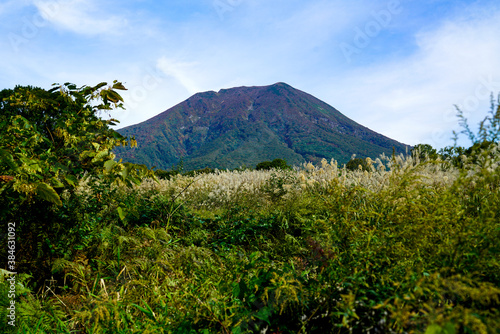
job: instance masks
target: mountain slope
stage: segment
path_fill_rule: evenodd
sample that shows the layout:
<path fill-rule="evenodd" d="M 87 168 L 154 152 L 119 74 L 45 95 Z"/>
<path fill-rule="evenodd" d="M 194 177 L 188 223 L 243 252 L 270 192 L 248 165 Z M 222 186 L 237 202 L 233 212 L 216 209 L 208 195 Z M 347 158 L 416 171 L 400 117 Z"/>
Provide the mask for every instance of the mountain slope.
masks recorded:
<path fill-rule="evenodd" d="M 169 169 L 182 159 L 185 169 L 196 169 L 205 167 L 220 168 L 235 168 L 243 165 L 252 166 L 259 162 L 276 158 L 284 158 L 290 164 L 334 158 L 341 163 L 346 163 L 354 153 L 359 157 L 375 157 L 383 153 L 392 154 L 393 146 L 398 153 L 406 151 L 406 146 L 373 131 L 349 119 L 334 108 L 309 94 L 296 89 L 284 83 L 278 83 L 270 86 L 223 89 L 218 92 L 211 91 L 196 94 L 185 101 L 144 122 L 118 130 L 123 136 L 135 135 L 138 143 L 138 148 L 116 150 L 117 155 L 125 160 L 165 169 Z"/>

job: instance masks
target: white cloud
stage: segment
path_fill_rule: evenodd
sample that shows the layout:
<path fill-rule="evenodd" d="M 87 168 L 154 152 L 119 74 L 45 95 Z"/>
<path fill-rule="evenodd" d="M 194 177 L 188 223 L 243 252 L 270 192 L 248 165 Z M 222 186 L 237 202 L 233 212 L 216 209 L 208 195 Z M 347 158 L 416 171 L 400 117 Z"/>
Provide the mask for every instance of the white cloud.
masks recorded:
<path fill-rule="evenodd" d="M 196 77 L 195 73 L 197 72 L 196 68 L 198 64 L 195 62 L 184 62 L 172 59 L 165 57 L 161 57 L 157 62 L 157 66 L 163 73 L 176 79 L 190 94 L 194 94 L 200 91 L 199 86 L 195 79 Z"/>
<path fill-rule="evenodd" d="M 483 18 L 458 18 L 445 22 L 435 30 L 430 30 L 416 34 L 418 49 L 414 54 L 404 59 L 370 67 L 350 71 L 340 87 L 336 85 L 330 87 L 343 107 L 354 112 L 349 116 L 361 123 L 392 138 L 411 144 L 426 142 L 438 148 L 450 144 L 451 130 L 458 128 L 453 105 L 457 104 L 467 113 L 473 123 L 484 117 L 489 107 L 489 92 L 498 93 L 500 89 L 500 42 L 496 32 L 500 31 L 500 12 Z"/>
<path fill-rule="evenodd" d="M 37 8 L 44 19 L 49 22 L 62 29 L 68 30 L 80 34 L 87 35 L 110 34 L 115 34 L 123 30 L 127 25 L 127 20 L 116 15 L 112 15 L 108 12 L 102 13 L 105 9 L 99 8 L 98 1 L 88 0 L 69 0 L 65 1 L 59 0 L 34 0 L 34 4 Z"/>

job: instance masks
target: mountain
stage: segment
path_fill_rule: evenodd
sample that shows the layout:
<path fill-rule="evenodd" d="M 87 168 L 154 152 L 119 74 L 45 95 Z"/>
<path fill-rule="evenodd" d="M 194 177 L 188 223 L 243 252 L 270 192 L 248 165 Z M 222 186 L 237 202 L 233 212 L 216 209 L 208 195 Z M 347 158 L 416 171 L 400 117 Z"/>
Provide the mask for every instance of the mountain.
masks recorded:
<path fill-rule="evenodd" d="M 169 169 L 182 160 L 185 169 L 214 168 L 236 168 L 244 165 L 254 167 L 258 162 L 280 158 L 284 159 L 290 164 L 298 164 L 306 161 L 317 162 L 324 158 L 328 160 L 334 158 L 341 164 L 348 162 L 354 153 L 359 157 L 377 157 L 383 153 L 391 155 L 394 147 L 397 153 L 406 151 L 407 146 L 373 131 L 353 121 L 331 106 L 309 94 L 296 89 L 284 83 L 277 83 L 269 86 L 251 87 L 241 87 L 198 93 L 183 102 L 144 122 L 117 130 L 121 134 L 127 136 L 134 135 L 138 143 L 138 148 L 118 148 L 115 153 L 126 161 L 144 164 L 162 169 Z"/>

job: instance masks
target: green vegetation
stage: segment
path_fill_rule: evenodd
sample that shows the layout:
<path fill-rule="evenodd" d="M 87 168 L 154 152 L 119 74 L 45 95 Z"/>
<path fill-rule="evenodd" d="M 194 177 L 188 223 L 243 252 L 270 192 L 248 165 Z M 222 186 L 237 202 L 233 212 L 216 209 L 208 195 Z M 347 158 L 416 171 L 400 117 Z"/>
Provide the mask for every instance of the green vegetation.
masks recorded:
<path fill-rule="evenodd" d="M 62 90 L 47 91 L 30 88 L 3 92 L 1 128 L 1 185 L 2 243 L 6 245 L 7 223 L 16 223 L 16 330 L 7 323 L 9 272 L 0 271 L 0 331 L 8 333 L 255 333 L 267 329 L 267 333 L 499 333 L 500 325 L 500 146 L 493 140 L 481 150 L 481 141 L 466 155 L 456 158 L 457 148 L 447 160 L 417 150 L 407 157 L 400 155 L 365 160 L 367 168 L 339 168 L 336 162 L 323 159 L 319 165 L 305 164 L 299 169 L 240 170 L 185 174 L 180 172 L 158 179 L 142 168 L 113 160 L 111 147 L 124 142 L 96 114 L 100 110 L 91 98 L 102 96 L 105 108 L 121 98 L 103 99 L 114 87 L 80 88 L 65 84 Z M 30 109 L 48 111 L 29 116 Z M 2 247 L 0 256 L 7 260 L 7 249 Z M 497 104 L 495 118 L 500 114 Z"/>
<path fill-rule="evenodd" d="M 277 158 L 285 159 L 289 165 L 295 166 L 306 162 L 319 163 L 324 158 L 328 160 L 333 158 L 341 164 L 347 163 L 353 154 L 365 157 L 374 157 L 384 153 L 389 156 L 395 148 L 396 153 L 405 153 L 408 147 L 359 125 L 329 105 L 284 83 L 269 86 L 257 87 L 241 87 L 213 92 L 199 93 L 153 118 L 141 123 L 118 130 L 122 135 L 134 135 L 138 142 L 138 147 L 134 149 L 119 147 L 113 151 L 124 160 L 166 170 L 179 163 L 182 156 L 184 168 L 191 170 L 207 168 L 230 169 L 238 168 L 242 165 L 253 166 L 263 161 L 270 161 Z"/>
<path fill-rule="evenodd" d="M 186 171 L 184 171 L 182 160 L 181 162 L 173 167 L 172 169 L 167 171 L 159 169 L 155 170 L 154 173 L 158 178 L 165 179 L 170 179 L 178 175 L 189 176 L 193 177 L 197 175 L 211 173 L 215 173 L 219 170 L 206 167 L 201 169 L 197 169 Z M 269 170 L 273 169 L 284 170 L 292 170 L 292 166 L 287 164 L 286 160 L 277 158 L 272 161 L 264 161 L 257 164 L 255 170 Z M 242 171 L 250 169 L 246 166 L 242 166 L 238 168 L 232 169 L 232 171 Z"/>
<path fill-rule="evenodd" d="M 428 159 L 435 160 L 439 157 L 437 150 L 432 147 L 431 145 L 427 144 L 419 144 L 415 146 L 411 149 L 411 154 L 417 157 L 418 157 L 419 160 L 423 161 Z"/>
<path fill-rule="evenodd" d="M 346 169 L 353 171 L 357 170 L 358 169 L 365 171 L 369 171 L 371 170 L 369 161 L 367 159 L 357 158 L 352 158 L 346 165 Z"/>
<path fill-rule="evenodd" d="M 287 164 L 286 160 L 281 159 L 277 158 L 279 159 L 275 159 L 272 161 L 265 161 L 261 162 L 256 165 L 256 170 L 268 170 L 273 169 L 290 170 L 293 168 Z"/>

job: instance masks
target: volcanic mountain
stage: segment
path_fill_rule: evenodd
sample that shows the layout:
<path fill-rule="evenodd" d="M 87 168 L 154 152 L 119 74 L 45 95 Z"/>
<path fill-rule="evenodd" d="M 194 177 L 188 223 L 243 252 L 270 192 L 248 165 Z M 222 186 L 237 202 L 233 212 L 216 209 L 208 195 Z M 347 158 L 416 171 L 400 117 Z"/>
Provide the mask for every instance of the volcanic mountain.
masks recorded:
<path fill-rule="evenodd" d="M 236 168 L 244 165 L 252 167 L 260 162 L 277 158 L 285 159 L 289 164 L 295 165 L 306 161 L 317 162 L 324 158 L 328 160 L 333 158 L 341 164 L 346 163 L 354 153 L 358 157 L 376 157 L 383 153 L 391 155 L 394 147 L 396 153 L 405 152 L 407 146 L 373 131 L 353 121 L 331 106 L 312 96 L 283 83 L 277 83 L 269 86 L 251 87 L 241 87 L 198 93 L 183 102 L 144 122 L 117 130 L 121 134 L 127 136 L 134 135 L 138 143 L 138 148 L 118 148 L 115 153 L 124 160 L 164 169 L 169 169 L 182 160 L 184 168 L 189 170 L 207 167 L 216 168 Z"/>

